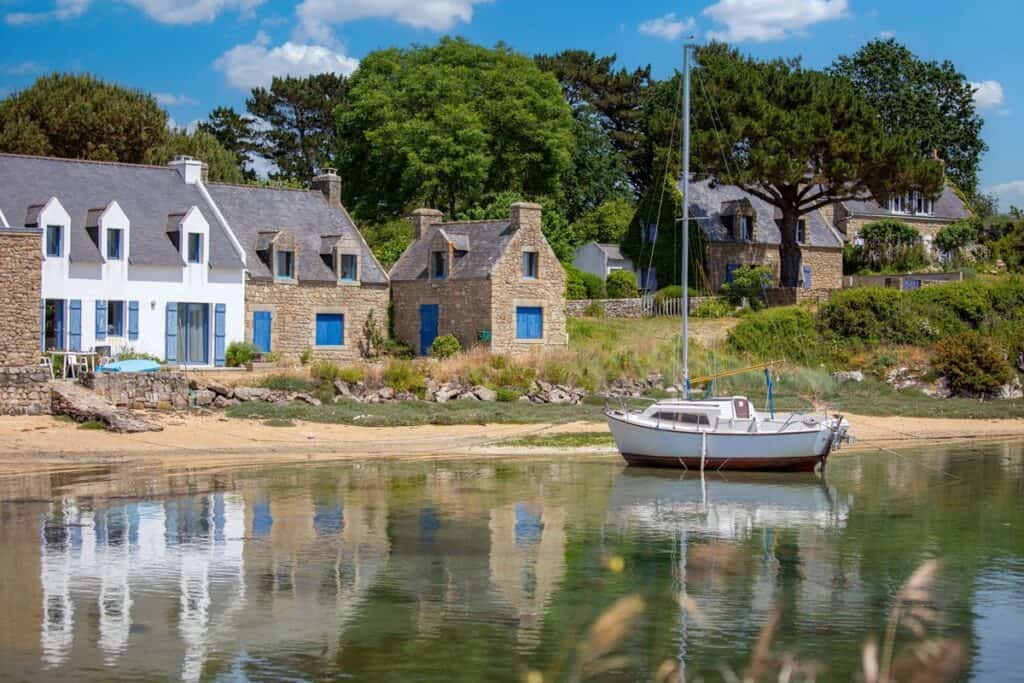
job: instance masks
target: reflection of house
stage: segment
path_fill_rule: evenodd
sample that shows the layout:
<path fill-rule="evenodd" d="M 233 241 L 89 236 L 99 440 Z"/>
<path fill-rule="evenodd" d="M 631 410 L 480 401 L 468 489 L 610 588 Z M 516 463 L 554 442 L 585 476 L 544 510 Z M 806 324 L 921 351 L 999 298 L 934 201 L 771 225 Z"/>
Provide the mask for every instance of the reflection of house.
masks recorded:
<path fill-rule="evenodd" d="M 437 335 L 454 334 L 465 348 L 481 344 L 496 352 L 520 352 L 538 348 L 564 346 L 567 342 L 565 327 L 565 272 L 541 231 L 541 207 L 535 204 L 513 203 L 509 219 L 443 223 L 441 212 L 422 208 L 413 213 L 414 240 L 391 269 L 395 336 L 424 355 Z"/>
<path fill-rule="evenodd" d="M 636 274 L 632 261 L 622 251 L 620 245 L 608 244 L 603 244 L 591 241 L 576 249 L 573 259 L 573 265 L 579 269 L 605 279 L 613 272 L 623 270 Z"/>

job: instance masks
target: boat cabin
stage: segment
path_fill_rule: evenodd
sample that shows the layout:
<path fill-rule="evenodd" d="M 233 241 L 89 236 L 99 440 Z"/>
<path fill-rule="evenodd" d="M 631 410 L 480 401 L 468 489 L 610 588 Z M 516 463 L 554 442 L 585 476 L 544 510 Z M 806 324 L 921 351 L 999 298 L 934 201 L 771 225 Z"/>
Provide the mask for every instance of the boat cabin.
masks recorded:
<path fill-rule="evenodd" d="M 756 421 L 757 411 L 746 397 L 736 396 L 706 400 L 695 401 L 689 400 L 661 401 L 644 411 L 643 417 L 668 426 L 707 427 L 712 428 L 721 423 L 735 420 L 746 421 Z"/>

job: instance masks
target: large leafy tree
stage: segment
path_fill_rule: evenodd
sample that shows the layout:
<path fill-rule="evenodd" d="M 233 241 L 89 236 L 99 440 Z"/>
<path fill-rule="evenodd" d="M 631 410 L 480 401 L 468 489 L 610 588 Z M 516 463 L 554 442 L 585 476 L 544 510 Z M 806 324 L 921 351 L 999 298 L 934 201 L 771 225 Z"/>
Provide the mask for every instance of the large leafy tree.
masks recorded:
<path fill-rule="evenodd" d="M 572 165 L 563 179 L 566 215 L 572 221 L 612 199 L 631 196 L 629 180 L 625 170 L 624 158 L 615 148 L 601 127 L 596 112 L 585 106 L 582 115 L 578 114 L 574 123 L 575 150 L 572 159 Z"/>
<path fill-rule="evenodd" d="M 256 174 L 252 167 L 254 156 L 258 153 L 259 149 L 256 139 L 256 122 L 253 118 L 237 112 L 232 107 L 217 107 L 208 115 L 208 120 L 199 124 L 198 130 L 213 136 L 223 148 L 234 154 L 237 158 L 243 175 L 247 180 L 255 180 Z"/>
<path fill-rule="evenodd" d="M 149 148 L 165 143 L 168 136 L 167 116 L 150 94 L 105 82 L 87 74 L 54 74 L 41 77 L 31 86 L 0 101 L 0 151 L 71 158 L 142 163 Z"/>
<path fill-rule="evenodd" d="M 368 54 L 351 80 L 348 105 L 337 112 L 338 161 L 345 178 L 345 198 L 348 205 L 367 217 L 397 216 L 414 204 L 434 206 L 454 215 L 478 204 L 487 195 L 509 190 L 527 197 L 561 196 L 564 174 L 571 168 L 574 143 L 572 115 L 555 79 L 538 69 L 532 61 L 503 46 L 490 49 L 447 37 L 436 46 L 385 50 Z"/>
<path fill-rule="evenodd" d="M 858 92 L 877 110 L 886 134 L 909 134 L 920 154 L 931 154 L 935 149 L 945 162 L 950 177 L 969 197 L 977 193 L 980 158 L 987 148 L 981 137 L 983 121 L 976 111 L 973 87 L 964 75 L 950 62 L 924 61 L 893 39 L 870 41 L 851 56 L 842 56 L 833 64 L 832 72 L 850 80 Z"/>
<path fill-rule="evenodd" d="M 164 165 L 179 155 L 187 155 L 201 160 L 207 164 L 209 180 L 219 182 L 241 183 L 245 180 L 237 155 L 222 146 L 216 137 L 202 130 L 197 130 L 191 133 L 180 128 L 171 132 L 166 141 L 149 149 L 144 159 L 146 163 Z"/>
<path fill-rule="evenodd" d="M 801 250 L 796 238 L 800 217 L 836 201 L 873 196 L 883 200 L 894 194 L 916 190 L 935 197 L 942 189 L 943 167 L 923 154 L 910 135 L 887 131 L 873 108 L 847 79 L 831 74 L 802 68 L 798 61 L 778 60 L 763 62 L 748 58 L 718 42 L 698 51 L 700 91 L 711 101 L 696 104 L 697 122 L 693 142 L 697 167 L 722 182 L 736 185 L 776 207 L 782 236 L 780 248 L 781 281 L 784 286 L 796 286 L 800 278 Z"/>
<path fill-rule="evenodd" d="M 331 72 L 301 78 L 291 77 L 274 77 L 269 89 L 256 87 L 245 103 L 249 114 L 262 122 L 259 126 L 237 128 L 241 123 L 229 114 L 223 113 L 215 118 L 212 114 L 210 125 L 219 131 L 227 141 L 236 134 L 239 142 L 249 139 L 255 140 L 255 151 L 275 164 L 277 169 L 272 178 L 306 183 L 324 168 L 335 166 L 334 116 L 336 109 L 345 105 L 349 81 L 343 76 Z M 243 149 L 235 149 L 236 153 L 242 153 Z"/>

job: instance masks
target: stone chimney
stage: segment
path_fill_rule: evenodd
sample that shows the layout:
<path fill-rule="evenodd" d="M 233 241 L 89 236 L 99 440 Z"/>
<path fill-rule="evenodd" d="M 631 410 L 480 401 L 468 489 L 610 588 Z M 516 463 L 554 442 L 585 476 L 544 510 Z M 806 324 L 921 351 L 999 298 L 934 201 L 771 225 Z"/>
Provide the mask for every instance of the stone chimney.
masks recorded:
<path fill-rule="evenodd" d="M 207 164 L 190 156 L 181 155 L 176 157 L 167 165 L 178 171 L 185 183 L 191 185 L 199 182 L 208 183 L 208 168 Z"/>
<path fill-rule="evenodd" d="M 341 209 L 341 202 L 342 180 L 334 168 L 323 168 L 323 172 L 312 180 L 312 188 L 321 192 L 324 196 L 330 206 Z"/>
<path fill-rule="evenodd" d="M 542 208 L 539 204 L 524 202 L 519 202 L 511 205 L 511 219 L 513 224 L 517 229 L 522 230 L 541 232 L 542 222 Z"/>
<path fill-rule="evenodd" d="M 412 218 L 414 233 L 414 239 L 420 239 L 424 234 L 429 226 L 442 222 L 443 214 L 440 210 L 425 208 L 416 209 L 412 214 Z"/>

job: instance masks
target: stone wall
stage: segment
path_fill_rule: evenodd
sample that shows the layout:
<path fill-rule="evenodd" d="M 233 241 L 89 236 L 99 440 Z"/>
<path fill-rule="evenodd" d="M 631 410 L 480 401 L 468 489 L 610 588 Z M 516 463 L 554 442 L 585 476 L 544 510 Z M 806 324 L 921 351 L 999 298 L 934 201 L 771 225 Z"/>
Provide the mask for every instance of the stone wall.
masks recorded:
<path fill-rule="evenodd" d="M 778 283 L 780 274 L 779 246 L 747 243 L 711 243 L 708 248 L 708 276 L 710 289 L 717 293 L 726 282 L 727 266 L 731 264 L 766 266 L 771 270 L 773 283 Z M 838 248 L 828 248 L 801 246 L 802 263 L 812 268 L 812 288 L 817 289 L 840 289 L 842 285 L 842 250 Z"/>
<path fill-rule="evenodd" d="M 802 288 L 784 288 L 778 287 L 767 290 L 767 300 L 769 306 L 788 306 L 811 302 L 820 305 L 827 303 L 836 290 L 815 288 L 810 289 Z"/>
<path fill-rule="evenodd" d="M 410 281 L 392 281 L 393 302 L 392 315 L 392 325 L 395 337 L 418 353 L 420 344 L 420 305 L 438 304 L 438 335 L 452 334 L 458 338 L 463 348 L 467 349 L 484 344 L 479 338 L 481 332 L 492 332 L 491 309 L 491 281 L 486 279 L 472 280 L 423 280 Z"/>
<path fill-rule="evenodd" d="M 84 386 L 106 399 L 117 407 L 133 409 L 183 409 L 189 406 L 189 386 L 186 374 L 182 372 L 160 372 L 150 373 L 86 373 L 80 381 Z"/>
<path fill-rule="evenodd" d="M 51 402 L 49 384 L 51 378 L 48 369 L 36 366 L 8 367 L 0 366 L 0 415 L 42 415 L 51 413 Z"/>
<path fill-rule="evenodd" d="M 365 357 L 369 347 L 367 322 L 371 314 L 375 323 L 383 334 L 387 335 L 389 291 L 387 284 L 375 285 L 360 283 L 278 282 L 262 279 L 248 279 L 246 287 L 245 339 L 253 342 L 253 316 L 256 311 L 268 311 L 272 314 L 271 351 L 281 353 L 285 360 L 297 360 L 304 350 L 311 349 L 314 358 L 339 362 L 350 362 Z M 342 346 L 317 347 L 315 343 L 316 317 L 317 313 L 340 313 L 344 315 L 344 342 Z"/>
<path fill-rule="evenodd" d="M 596 302 L 602 305 L 605 317 L 612 318 L 640 318 L 644 316 L 643 299 L 639 298 L 627 299 L 585 300 L 571 300 L 566 302 L 567 316 L 572 317 L 583 317 L 586 310 L 590 305 Z"/>
<path fill-rule="evenodd" d="M 39 361 L 41 314 L 41 270 L 42 254 L 41 231 L 36 229 L 18 229 L 0 228 L 0 280 L 5 288 L 0 301 L 0 366 L 34 365 Z"/>
<path fill-rule="evenodd" d="M 915 229 L 928 242 L 934 239 L 938 232 L 954 221 L 925 216 L 901 215 L 858 216 L 851 214 L 840 205 L 835 211 L 836 220 L 835 225 L 838 230 L 846 236 L 849 241 L 855 240 L 861 229 L 866 225 L 870 223 L 888 219 L 900 221 Z"/>
<path fill-rule="evenodd" d="M 812 272 L 811 282 L 812 288 L 806 291 L 825 290 L 834 290 L 842 288 L 843 267 L 842 250 L 813 247 L 801 247 L 803 265 L 811 266 Z"/>

